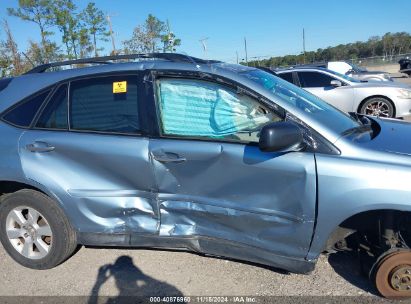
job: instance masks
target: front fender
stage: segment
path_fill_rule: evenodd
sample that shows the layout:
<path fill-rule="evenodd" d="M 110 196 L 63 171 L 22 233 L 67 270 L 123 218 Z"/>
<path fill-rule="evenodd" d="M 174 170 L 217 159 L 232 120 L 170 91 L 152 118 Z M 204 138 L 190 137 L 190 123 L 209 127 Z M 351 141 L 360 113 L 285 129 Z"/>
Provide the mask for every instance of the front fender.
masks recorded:
<path fill-rule="evenodd" d="M 316 155 L 318 179 L 318 213 L 316 226 L 311 247 L 307 256 L 309 260 L 316 259 L 324 249 L 328 239 L 334 230 L 343 222 L 352 216 L 366 211 L 381 210 L 411 211 L 411 168 L 407 166 L 401 166 L 382 162 L 345 158 L 341 156 L 321 155 Z"/>

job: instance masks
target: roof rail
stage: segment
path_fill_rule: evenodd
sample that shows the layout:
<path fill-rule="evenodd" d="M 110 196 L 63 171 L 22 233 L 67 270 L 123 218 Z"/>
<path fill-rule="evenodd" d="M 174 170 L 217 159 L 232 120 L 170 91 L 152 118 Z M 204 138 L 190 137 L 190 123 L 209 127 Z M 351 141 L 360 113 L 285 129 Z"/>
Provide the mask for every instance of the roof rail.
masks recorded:
<path fill-rule="evenodd" d="M 290 67 L 325 67 L 327 66 L 327 62 L 316 62 L 314 63 L 299 64 L 293 65 Z"/>
<path fill-rule="evenodd" d="M 115 60 L 145 59 L 162 59 L 174 62 L 181 62 L 199 64 L 216 63 L 220 61 L 206 60 L 182 54 L 174 53 L 142 53 L 140 54 L 132 54 L 118 55 L 98 57 L 77 59 L 58 62 L 48 63 L 37 66 L 25 73 L 25 74 L 42 73 L 51 68 L 76 64 L 110 64 Z"/>

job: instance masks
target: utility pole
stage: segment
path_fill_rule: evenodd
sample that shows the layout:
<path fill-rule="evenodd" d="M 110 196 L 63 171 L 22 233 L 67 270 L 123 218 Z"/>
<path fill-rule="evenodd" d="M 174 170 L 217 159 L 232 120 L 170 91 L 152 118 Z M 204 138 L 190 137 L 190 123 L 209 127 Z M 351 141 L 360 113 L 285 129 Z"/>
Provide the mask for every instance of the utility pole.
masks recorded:
<path fill-rule="evenodd" d="M 206 42 L 208 41 L 209 37 L 207 37 L 199 40 L 203 47 L 204 55 L 204 59 L 207 59 L 207 47 Z"/>
<path fill-rule="evenodd" d="M 306 62 L 306 55 L 305 40 L 305 30 L 303 27 L 303 55 L 304 65 Z"/>
<path fill-rule="evenodd" d="M 236 52 L 236 59 L 238 65 L 239 63 L 239 55 L 237 50 Z"/>
<path fill-rule="evenodd" d="M 112 24 L 111 19 L 112 15 L 107 14 L 107 16 L 106 16 L 109 27 L 109 33 L 111 37 L 112 43 L 112 51 L 113 55 L 115 55 L 117 54 L 115 45 L 115 41 L 114 34 L 112 28 Z"/>
<path fill-rule="evenodd" d="M 247 42 L 246 37 L 244 37 L 244 41 L 245 55 L 246 64 L 248 67 L 248 57 Z"/>

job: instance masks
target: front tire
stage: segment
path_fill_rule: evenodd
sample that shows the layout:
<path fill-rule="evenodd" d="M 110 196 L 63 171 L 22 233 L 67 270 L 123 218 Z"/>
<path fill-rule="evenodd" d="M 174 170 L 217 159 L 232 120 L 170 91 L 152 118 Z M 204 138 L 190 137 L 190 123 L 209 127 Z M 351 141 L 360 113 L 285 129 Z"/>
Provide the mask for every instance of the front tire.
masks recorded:
<path fill-rule="evenodd" d="M 386 118 L 394 118 L 395 116 L 395 112 L 394 105 L 388 99 L 381 97 L 375 97 L 367 100 L 363 103 L 360 109 L 360 114 L 368 115 Z"/>
<path fill-rule="evenodd" d="M 55 201 L 42 193 L 32 190 L 24 189 L 11 194 L 8 194 L 3 197 L 0 204 L 0 240 L 7 253 L 17 262 L 26 267 L 34 269 L 49 269 L 58 265 L 67 259 L 74 251 L 77 246 L 76 235 L 68 220 Z"/>

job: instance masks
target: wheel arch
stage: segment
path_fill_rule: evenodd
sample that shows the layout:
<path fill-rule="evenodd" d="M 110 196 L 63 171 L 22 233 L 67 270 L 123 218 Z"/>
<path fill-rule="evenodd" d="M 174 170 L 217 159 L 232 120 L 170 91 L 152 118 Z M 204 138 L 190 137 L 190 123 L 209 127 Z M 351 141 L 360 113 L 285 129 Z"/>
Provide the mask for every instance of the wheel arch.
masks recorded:
<path fill-rule="evenodd" d="M 395 118 L 396 114 L 396 108 L 394 102 L 388 97 L 384 95 L 373 95 L 365 98 L 361 101 L 357 109 L 357 113 L 360 113 L 362 106 L 369 100 L 375 98 L 382 98 L 390 102 L 393 107 L 393 115 Z"/>
<path fill-rule="evenodd" d="M 74 223 L 71 219 L 64 205 L 57 195 L 50 191 L 42 185 L 33 181 L 27 180 L 17 180 L 10 179 L 6 180 L 0 180 L 0 204 L 4 195 L 13 193 L 20 190 L 27 189 L 37 191 L 45 195 L 55 201 L 58 206 L 69 220 L 72 225 L 76 230 L 76 227 L 74 227 Z"/>
<path fill-rule="evenodd" d="M 326 251 L 332 249 L 335 244 L 345 239 L 351 235 L 359 231 L 364 230 L 370 230 L 370 226 L 371 227 L 379 221 L 383 219 L 384 215 L 391 214 L 398 217 L 404 216 L 410 218 L 411 218 L 411 210 L 397 209 L 389 209 L 386 208 L 382 209 L 372 209 L 355 213 L 341 221 L 331 233 L 328 237 L 326 241 L 325 245 L 323 249 Z M 375 228 L 378 226 L 374 226 L 374 230 Z"/>

